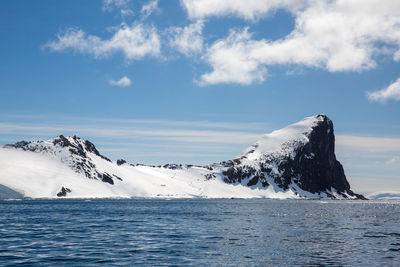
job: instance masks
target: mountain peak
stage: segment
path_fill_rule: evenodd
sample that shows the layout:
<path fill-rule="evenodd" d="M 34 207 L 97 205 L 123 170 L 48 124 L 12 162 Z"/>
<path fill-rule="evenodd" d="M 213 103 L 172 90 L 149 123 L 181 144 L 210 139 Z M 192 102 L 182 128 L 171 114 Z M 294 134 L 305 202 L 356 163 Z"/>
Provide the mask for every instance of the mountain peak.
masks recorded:
<path fill-rule="evenodd" d="M 336 159 L 335 152 L 335 141 L 333 123 L 325 114 L 319 114 L 304 119 L 281 129 L 265 135 L 252 146 L 247 149 L 241 156 L 234 160 L 223 164 L 227 168 L 224 173 L 226 177 L 226 181 L 232 183 L 248 181 L 247 185 L 256 185 L 260 183 L 265 187 L 272 182 L 285 190 L 292 190 L 297 192 L 300 189 L 312 193 L 324 193 L 328 195 L 335 193 L 363 198 L 363 196 L 357 195 L 351 191 L 342 166 Z"/>
<path fill-rule="evenodd" d="M 91 142 L 82 138 L 76 136 L 76 135 L 65 137 L 62 135 L 60 135 L 55 138 L 51 140 L 54 145 L 58 145 L 62 147 L 69 147 L 77 149 L 78 153 L 82 153 L 87 152 L 93 153 L 98 156 L 109 161 L 111 161 L 109 159 L 99 153 L 94 144 Z"/>
<path fill-rule="evenodd" d="M 305 144 L 309 142 L 309 138 L 312 132 L 319 128 L 325 128 L 328 135 L 330 132 L 333 137 L 333 123 L 325 114 L 319 114 L 314 116 L 308 117 L 300 121 L 268 134 L 263 135 L 261 139 L 257 141 L 254 145 L 245 150 L 241 156 L 252 160 L 262 159 L 263 155 L 270 154 L 279 154 L 289 156 L 290 153 L 293 156 L 293 150 L 296 146 Z"/>

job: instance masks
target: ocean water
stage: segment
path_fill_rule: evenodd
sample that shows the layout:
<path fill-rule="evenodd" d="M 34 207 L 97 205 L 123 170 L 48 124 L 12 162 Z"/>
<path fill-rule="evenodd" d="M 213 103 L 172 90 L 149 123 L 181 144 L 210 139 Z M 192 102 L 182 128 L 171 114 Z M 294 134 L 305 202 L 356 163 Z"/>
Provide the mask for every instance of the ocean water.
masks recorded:
<path fill-rule="evenodd" d="M 173 200 L 141 199 L 124 199 L 80 200 L 58 199 L 56 200 L 36 200 L 0 201 L 0 266 L 13 266 L 19 264 L 30 266 L 97 266 L 101 264 L 108 266 L 295 266 L 400 266 L 400 202 L 380 201 L 324 201 L 249 199 L 179 199 Z"/>

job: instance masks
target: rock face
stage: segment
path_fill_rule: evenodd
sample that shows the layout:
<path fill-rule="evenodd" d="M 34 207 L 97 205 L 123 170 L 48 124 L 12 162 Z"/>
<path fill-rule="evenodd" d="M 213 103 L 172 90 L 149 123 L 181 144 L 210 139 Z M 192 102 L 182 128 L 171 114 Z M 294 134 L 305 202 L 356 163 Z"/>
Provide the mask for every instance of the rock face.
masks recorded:
<path fill-rule="evenodd" d="M 289 179 L 291 174 L 299 178 L 297 182 L 302 189 L 313 193 L 324 191 L 332 187 L 339 192 L 343 192 L 349 190 L 350 186 L 345 176 L 343 168 L 339 161 L 336 160 L 335 151 L 335 139 L 332 121 L 323 115 L 319 115 L 320 120 L 317 125 L 313 127 L 313 129 L 308 136 L 309 142 L 303 146 L 299 146 L 296 150 L 296 155 L 294 159 L 289 158 L 281 163 L 281 168 L 287 170 L 287 171 L 283 173 L 283 179 Z"/>
<path fill-rule="evenodd" d="M 3 147 L 11 149 L 34 152 L 50 157 L 66 165 L 75 172 L 107 187 L 107 192 L 112 191 L 126 195 L 127 189 L 138 193 L 132 193 L 142 195 L 149 185 L 152 189 L 146 194 L 153 195 L 169 195 L 177 190 L 184 196 L 208 196 L 215 197 L 219 194 L 210 191 L 208 184 L 214 184 L 219 181 L 223 185 L 222 190 L 226 190 L 224 197 L 233 189 L 230 185 L 236 185 L 238 189 L 245 187 L 246 194 L 264 197 L 279 197 L 283 195 L 289 197 L 316 198 L 339 198 L 366 199 L 361 195 L 355 194 L 350 188 L 342 166 L 335 156 L 335 141 L 333 123 L 327 116 L 322 114 L 306 118 L 299 122 L 265 135 L 261 139 L 235 159 L 203 166 L 175 164 L 166 164 L 162 166 L 145 166 L 140 164 L 132 165 L 121 159 L 114 162 L 100 154 L 93 143 L 75 136 L 69 137 L 59 136 L 51 140 L 34 142 L 22 141 Z M 57 196 L 62 197 L 78 194 L 76 189 L 63 180 L 57 185 L 58 191 Z M 188 184 L 176 183 L 177 176 L 183 181 Z M 3 178 L 7 183 L 15 180 Z"/>

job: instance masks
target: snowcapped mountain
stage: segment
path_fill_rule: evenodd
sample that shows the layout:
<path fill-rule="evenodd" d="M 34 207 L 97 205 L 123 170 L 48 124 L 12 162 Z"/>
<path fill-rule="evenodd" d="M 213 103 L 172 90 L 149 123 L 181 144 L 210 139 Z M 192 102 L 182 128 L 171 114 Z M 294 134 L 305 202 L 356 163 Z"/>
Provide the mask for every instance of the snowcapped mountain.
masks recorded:
<path fill-rule="evenodd" d="M 257 197 L 280 198 L 302 198 L 365 199 L 362 195 L 353 193 L 346 179 L 342 166 L 336 159 L 334 151 L 334 138 L 333 125 L 330 119 L 324 115 L 317 115 L 268 134 L 235 159 L 203 166 L 169 164 L 156 167 L 130 164 L 123 160 L 114 162 L 99 153 L 94 144 L 78 137 L 65 137 L 61 135 L 51 140 L 30 142 L 22 141 L 0 147 L 0 196 L 21 195 L 34 198 L 43 197 L 199 197 L 222 198 L 238 197 L 242 198 Z"/>

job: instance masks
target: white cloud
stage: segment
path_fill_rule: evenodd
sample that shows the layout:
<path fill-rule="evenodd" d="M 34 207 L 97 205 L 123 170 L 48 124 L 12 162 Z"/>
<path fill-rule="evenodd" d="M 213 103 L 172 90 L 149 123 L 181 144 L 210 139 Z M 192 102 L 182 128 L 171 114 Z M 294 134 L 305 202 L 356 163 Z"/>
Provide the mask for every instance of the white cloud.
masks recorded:
<path fill-rule="evenodd" d="M 249 84 L 256 80 L 260 82 L 264 81 L 267 70 L 258 60 L 248 53 L 254 45 L 254 43 L 250 42 L 251 34 L 250 35 L 246 28 L 243 32 L 237 32 L 232 30 L 228 38 L 217 41 L 208 49 L 207 54 L 202 58 L 213 67 L 213 71 L 202 75 L 199 84 L 202 85 L 224 83 L 230 83 Z"/>
<path fill-rule="evenodd" d="M 295 65 L 316 68 L 321 68 L 331 72 L 346 71 L 360 71 L 373 68 L 377 65 L 375 60 L 377 55 L 392 55 L 394 60 L 400 60 L 400 1 L 356 0 L 350 1 L 302 1 L 297 4 L 292 1 L 215 1 L 201 0 L 195 1 L 181 0 L 190 18 L 204 18 L 208 16 L 223 15 L 234 15 L 249 19 L 267 15 L 269 11 L 281 8 L 285 9 L 292 13 L 295 19 L 295 27 L 291 33 L 284 38 L 274 41 L 263 39 L 257 40 L 253 39 L 247 28 L 231 30 L 226 38 L 218 40 L 209 47 L 204 56 L 205 61 L 211 65 L 212 71 L 202 75 L 199 82 L 203 85 L 209 84 L 228 83 L 250 84 L 254 82 L 261 82 L 265 80 L 267 72 L 267 66 L 276 65 Z"/>
<path fill-rule="evenodd" d="M 116 81 L 117 80 L 110 80 L 109 83 L 114 86 L 125 87 L 130 86 L 132 83 L 130 78 L 126 76 L 123 76 L 120 80 Z"/>
<path fill-rule="evenodd" d="M 174 48 L 181 53 L 187 56 L 189 56 L 193 54 L 202 52 L 203 48 L 203 39 L 202 32 L 204 25 L 204 21 L 200 20 L 195 23 L 189 25 L 185 27 L 173 27 L 169 29 L 169 40 L 170 46 Z"/>
<path fill-rule="evenodd" d="M 308 1 L 306 0 L 245 0 L 247 1 L 239 0 L 217 0 L 219 1 L 211 0 L 181 0 L 181 4 L 186 10 L 191 19 L 201 19 L 210 16 L 219 16 L 234 15 L 245 19 L 252 20 L 258 19 L 279 8 L 284 8 L 294 12 L 305 7 Z"/>
<path fill-rule="evenodd" d="M 131 0 L 103 0 L 102 5 L 102 10 L 105 11 L 111 11 L 115 9 L 123 9 L 127 7 L 130 1 Z"/>
<path fill-rule="evenodd" d="M 343 135 L 336 135 L 336 145 L 339 147 L 343 147 L 355 149 L 372 152 L 376 152 L 378 151 L 385 152 L 389 151 L 396 152 L 400 151 L 400 138 L 394 138 L 372 137 L 355 136 Z"/>
<path fill-rule="evenodd" d="M 398 78 L 398 79 L 387 87 L 381 90 L 367 93 L 368 100 L 381 102 L 383 103 L 390 99 L 397 100 L 395 101 L 400 101 L 400 78 Z"/>
<path fill-rule="evenodd" d="M 148 3 L 142 6 L 141 13 L 144 18 L 146 18 L 152 14 L 152 13 L 158 9 L 158 0 L 153 0 Z"/>
<path fill-rule="evenodd" d="M 155 57 L 160 54 L 160 40 L 157 32 L 155 28 L 141 24 L 134 24 L 131 26 L 127 26 L 126 24 L 122 24 L 116 31 L 112 37 L 104 40 L 97 36 L 89 35 L 79 29 L 70 28 L 63 34 L 58 34 L 57 40 L 48 42 L 42 47 L 54 51 L 62 51 L 71 49 L 76 53 L 82 53 L 91 54 L 97 58 L 106 57 L 117 52 L 121 52 L 127 60 L 137 60 L 149 55 Z"/>

